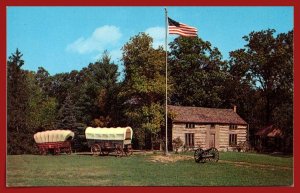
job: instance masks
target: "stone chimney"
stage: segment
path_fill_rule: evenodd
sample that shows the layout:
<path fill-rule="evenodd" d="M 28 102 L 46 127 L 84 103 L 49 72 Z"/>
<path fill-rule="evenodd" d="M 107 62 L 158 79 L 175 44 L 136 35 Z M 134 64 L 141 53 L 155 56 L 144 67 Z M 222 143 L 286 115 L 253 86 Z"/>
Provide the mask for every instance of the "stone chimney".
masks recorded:
<path fill-rule="evenodd" d="M 233 105 L 233 110 L 236 114 L 237 106 L 236 105 Z"/>

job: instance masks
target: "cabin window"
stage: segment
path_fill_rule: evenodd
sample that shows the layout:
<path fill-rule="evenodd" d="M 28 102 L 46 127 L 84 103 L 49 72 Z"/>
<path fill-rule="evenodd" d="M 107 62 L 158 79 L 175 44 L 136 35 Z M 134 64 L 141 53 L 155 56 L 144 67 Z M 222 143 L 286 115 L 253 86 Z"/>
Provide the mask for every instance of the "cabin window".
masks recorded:
<path fill-rule="evenodd" d="M 186 128 L 195 128 L 195 124 L 193 123 L 186 123 Z"/>
<path fill-rule="evenodd" d="M 193 147 L 194 145 L 194 133 L 186 133 L 185 136 L 185 145 L 189 147 Z"/>
<path fill-rule="evenodd" d="M 236 146 L 237 144 L 237 134 L 229 134 L 229 145 L 232 146 Z"/>
<path fill-rule="evenodd" d="M 232 125 L 234 124 L 230 125 L 229 124 L 229 129 L 235 130 L 236 128 L 237 130 L 237 125 Z"/>

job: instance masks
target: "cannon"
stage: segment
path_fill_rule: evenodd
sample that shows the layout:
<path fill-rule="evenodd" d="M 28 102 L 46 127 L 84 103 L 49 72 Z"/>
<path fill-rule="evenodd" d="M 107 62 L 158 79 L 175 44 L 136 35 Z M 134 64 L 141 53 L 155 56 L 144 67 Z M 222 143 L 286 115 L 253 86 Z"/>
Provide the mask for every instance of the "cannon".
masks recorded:
<path fill-rule="evenodd" d="M 195 150 L 194 154 L 194 158 L 196 163 L 206 163 L 204 162 L 209 161 L 218 162 L 219 158 L 219 153 L 217 149 L 213 147 L 211 148 L 210 148 L 206 150 L 204 150 L 200 148 L 196 150 Z"/>

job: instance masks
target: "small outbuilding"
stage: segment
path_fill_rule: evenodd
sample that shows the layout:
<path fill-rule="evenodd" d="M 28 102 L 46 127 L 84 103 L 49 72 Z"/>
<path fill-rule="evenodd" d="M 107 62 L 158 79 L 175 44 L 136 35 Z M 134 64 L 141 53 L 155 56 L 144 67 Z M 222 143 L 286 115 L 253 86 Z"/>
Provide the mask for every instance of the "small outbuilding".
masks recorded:
<path fill-rule="evenodd" d="M 202 107 L 174 106 L 168 104 L 168 111 L 170 115 L 170 121 L 171 136 L 172 140 L 180 137 L 186 147 L 199 147 L 205 149 L 212 147 L 214 147 L 220 150 L 227 151 L 236 150 L 239 144 L 245 143 L 247 141 L 248 133 L 248 126 L 246 122 L 236 113 L 236 106 L 232 109 L 206 108 Z"/>
<path fill-rule="evenodd" d="M 269 126 L 262 128 L 255 133 L 255 146 L 258 151 L 267 152 L 269 152 L 282 151 L 283 145 L 283 134 L 281 129 L 273 125 L 269 125 Z"/>

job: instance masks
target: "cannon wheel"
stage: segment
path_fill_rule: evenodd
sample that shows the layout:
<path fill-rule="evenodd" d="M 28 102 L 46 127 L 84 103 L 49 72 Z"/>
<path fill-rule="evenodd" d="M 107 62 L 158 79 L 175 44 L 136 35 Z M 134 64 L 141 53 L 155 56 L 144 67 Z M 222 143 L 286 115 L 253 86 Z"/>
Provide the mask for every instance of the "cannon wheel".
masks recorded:
<path fill-rule="evenodd" d="M 126 156 L 131 156 L 133 153 L 131 143 L 130 145 L 126 145 L 124 149 L 124 152 Z"/>
<path fill-rule="evenodd" d="M 199 149 L 195 150 L 194 155 L 195 162 L 199 163 L 201 161 L 202 163 L 203 159 L 202 157 L 204 153 L 204 149 L 203 151 L 200 147 Z"/>
<path fill-rule="evenodd" d="M 94 156 L 99 156 L 101 152 L 101 148 L 99 144 L 94 144 L 91 148 L 91 152 L 92 152 Z"/>
<path fill-rule="evenodd" d="M 210 157 L 210 161 L 218 162 L 219 158 L 219 153 L 217 149 L 213 147 L 214 148 L 211 148 L 208 152 L 209 155 L 213 155 L 213 156 L 211 159 Z"/>

